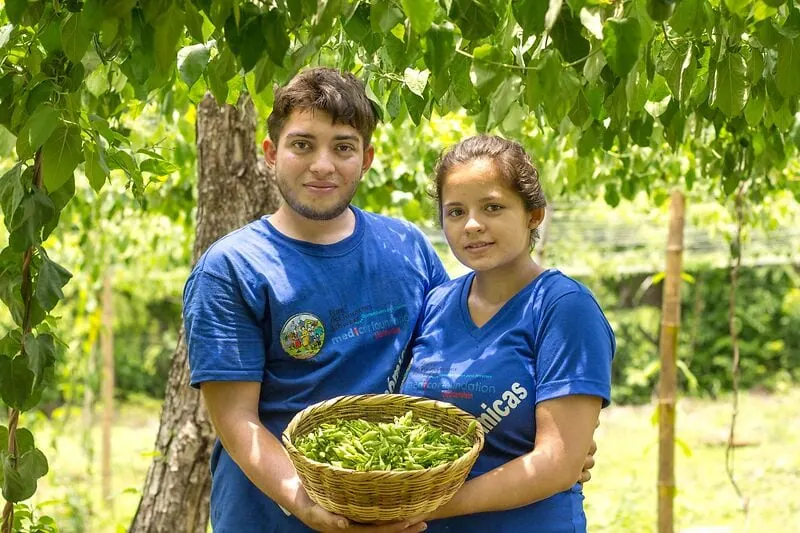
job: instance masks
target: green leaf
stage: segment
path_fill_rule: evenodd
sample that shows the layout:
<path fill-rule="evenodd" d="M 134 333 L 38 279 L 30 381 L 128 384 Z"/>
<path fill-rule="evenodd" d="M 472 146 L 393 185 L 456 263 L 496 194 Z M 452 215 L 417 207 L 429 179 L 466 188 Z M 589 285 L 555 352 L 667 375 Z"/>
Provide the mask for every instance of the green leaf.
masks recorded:
<path fill-rule="evenodd" d="M 403 99 L 409 112 L 409 115 L 415 125 L 419 125 L 423 114 L 426 103 L 425 99 L 411 91 L 406 84 L 402 90 Z"/>
<path fill-rule="evenodd" d="M 22 409 L 31 394 L 34 378 L 33 374 L 28 367 L 27 357 L 21 355 L 12 359 L 5 355 L 0 355 L 0 396 L 5 404 L 14 409 Z M 6 493 L 4 488 L 4 497 L 10 499 Z"/>
<path fill-rule="evenodd" d="M 7 226 L 12 220 L 14 215 L 24 196 L 25 191 L 21 181 L 22 171 L 22 163 L 19 163 L 14 166 L 0 178 L 0 204 Z"/>
<path fill-rule="evenodd" d="M 311 36 L 323 36 L 328 34 L 332 27 L 335 18 L 341 14 L 343 7 L 343 0 L 318 0 L 316 14 L 312 22 Z"/>
<path fill-rule="evenodd" d="M 672 29 L 679 34 L 684 34 L 702 27 L 704 23 L 704 11 L 702 7 L 704 0 L 682 0 L 677 3 L 674 13 L 669 20 L 669 24 Z"/>
<path fill-rule="evenodd" d="M 171 162 L 160 158 L 150 158 L 141 162 L 140 169 L 143 172 L 148 172 L 160 176 L 166 176 L 181 169 Z"/>
<path fill-rule="evenodd" d="M 15 25 L 19 25 L 22 20 L 22 16 L 27 8 L 28 6 L 28 0 L 5 0 L 5 11 L 9 21 Z"/>
<path fill-rule="evenodd" d="M 625 85 L 620 83 L 606 99 L 604 102 L 604 106 L 609 116 L 612 120 L 611 124 L 609 128 L 622 123 L 627 115 L 627 107 L 628 103 L 626 94 Z"/>
<path fill-rule="evenodd" d="M 386 34 L 396 25 L 404 20 L 404 13 L 387 0 L 380 0 L 370 3 L 370 22 L 372 26 L 373 32 L 380 34 Z"/>
<path fill-rule="evenodd" d="M 263 35 L 266 43 L 270 43 L 267 47 L 267 53 L 272 62 L 279 66 L 283 66 L 283 62 L 290 43 L 284 18 L 278 9 L 272 9 L 263 17 L 262 28 Z"/>
<path fill-rule="evenodd" d="M 62 289 L 68 282 L 71 278 L 72 274 L 60 265 L 54 262 L 40 249 L 41 258 L 42 262 L 40 266 L 33 297 L 41 306 L 45 311 L 51 311 L 64 296 Z"/>
<path fill-rule="evenodd" d="M 248 17 L 246 21 L 240 29 L 239 37 L 240 39 L 238 55 L 243 70 L 246 73 L 252 70 L 256 65 L 263 54 L 263 48 L 264 38 L 262 16 L 256 16 L 254 17 Z"/>
<path fill-rule="evenodd" d="M 568 62 L 572 63 L 583 59 L 588 55 L 590 48 L 590 43 L 582 36 L 582 25 L 579 19 L 575 18 L 569 9 L 561 10 L 560 15 L 551 29 L 551 37 L 556 48 L 560 51 L 563 58 Z"/>
<path fill-rule="evenodd" d="M 523 30 L 525 35 L 539 35 L 545 28 L 545 16 L 548 10 L 549 2 L 541 0 L 519 0 L 511 3 L 512 11 L 515 19 Z"/>
<path fill-rule="evenodd" d="M 84 147 L 85 164 L 84 171 L 91 186 L 95 192 L 99 192 L 103 187 L 110 172 L 105 162 L 102 152 L 98 151 L 97 145 L 88 143 Z"/>
<path fill-rule="evenodd" d="M 501 83 L 494 93 L 490 101 L 489 106 L 488 130 L 501 124 L 510 110 L 512 104 L 520 98 L 520 88 L 522 80 L 517 76 L 511 75 Z"/>
<path fill-rule="evenodd" d="M 752 0 L 725 0 L 725 4 L 731 12 L 744 17 L 747 13 L 752 3 Z"/>
<path fill-rule="evenodd" d="M 28 139 L 28 145 L 33 152 L 39 149 L 51 136 L 59 124 L 59 113 L 51 106 L 47 104 L 38 106 L 27 122 L 22 131 L 26 132 Z"/>
<path fill-rule="evenodd" d="M 177 58 L 177 65 L 181 79 L 191 88 L 194 84 L 202 75 L 210 59 L 210 50 L 202 43 L 182 48 L 178 51 Z"/>
<path fill-rule="evenodd" d="M 390 118 L 393 120 L 399 116 L 402 110 L 402 103 L 400 93 L 401 93 L 399 84 L 398 86 L 393 87 L 389 94 L 386 105 L 386 110 Z"/>
<path fill-rule="evenodd" d="M 470 73 L 472 62 L 471 58 L 458 54 L 454 58 L 450 66 L 450 75 L 453 85 L 452 89 L 453 93 L 460 104 L 466 106 L 471 102 L 475 95 L 475 91 L 470 77 Z"/>
<path fill-rule="evenodd" d="M 406 68 L 404 72 L 404 81 L 409 90 L 416 95 L 422 97 L 430 74 L 428 70 L 421 71 L 411 68 Z"/>
<path fill-rule="evenodd" d="M 641 38 L 641 30 L 638 20 L 634 18 L 627 18 L 617 19 L 611 18 L 606 20 L 604 27 L 604 36 L 602 47 L 609 66 L 617 76 L 624 77 L 630 72 L 638 60 Z"/>
<path fill-rule="evenodd" d="M 477 40 L 493 34 L 497 28 L 500 22 L 500 7 L 490 0 L 453 0 L 450 8 L 449 17 L 459 27 L 464 38 L 468 40 Z"/>
<path fill-rule="evenodd" d="M 672 94 L 680 103 L 685 104 L 691 93 L 696 76 L 697 69 L 693 54 L 693 46 L 688 46 L 685 52 L 681 52 L 675 51 L 671 56 L 668 62 L 669 66 L 669 71 L 664 73 L 665 78 Z"/>
<path fill-rule="evenodd" d="M 760 49 L 752 48 L 750 51 L 750 58 L 748 62 L 748 71 L 750 74 L 750 81 L 754 84 L 761 80 L 763 76 L 765 63 L 763 54 Z"/>
<path fill-rule="evenodd" d="M 58 224 L 60 213 L 63 209 L 75 195 L 75 181 L 74 176 L 70 176 L 67 181 L 63 186 L 49 194 L 54 206 L 55 214 L 44 226 L 41 239 L 46 240 Z"/>
<path fill-rule="evenodd" d="M 273 78 L 275 70 L 275 67 L 272 62 L 268 57 L 263 57 L 256 66 L 254 70 L 254 93 L 258 94 L 265 90 L 269 85 Z"/>
<path fill-rule="evenodd" d="M 178 43 L 183 34 L 184 24 L 183 13 L 176 5 L 172 4 L 166 12 L 156 20 L 153 35 L 153 50 L 156 70 L 162 73 L 168 73 L 173 66 L 176 56 L 176 51 Z"/>
<path fill-rule="evenodd" d="M 0 341 L 0 354 L 13 358 L 18 354 L 19 354 L 22 348 L 22 332 L 19 328 L 11 331 L 4 337 Z"/>
<path fill-rule="evenodd" d="M 10 227 L 9 245 L 15 250 L 22 252 L 31 246 L 39 244 L 42 240 L 41 233 L 42 228 L 48 223 L 55 213 L 55 207 L 51 199 L 40 190 L 36 190 L 24 198 L 16 211 Z"/>
<path fill-rule="evenodd" d="M 30 498 L 36 491 L 38 479 L 47 474 L 49 468 L 46 458 L 42 452 L 35 447 L 33 435 L 27 428 L 19 428 L 16 433 L 17 449 L 16 468 L 12 465 L 8 451 L 8 431 L 6 427 L 0 426 L 0 436 L 4 442 L 0 446 L 0 459 L 2 463 L 0 467 L 0 480 L 3 496 L 8 502 L 19 502 Z M 43 520 L 39 520 L 40 525 Z"/>
<path fill-rule="evenodd" d="M 83 161 L 82 146 L 80 130 L 77 126 L 61 124 L 49 138 L 42 148 L 41 163 L 44 183 L 49 191 L 54 191 L 64 184 L 73 173 L 78 164 Z"/>
<path fill-rule="evenodd" d="M 747 70 L 744 58 L 739 53 L 727 53 L 718 62 L 712 85 L 710 101 L 728 117 L 732 118 L 740 114 L 747 100 L 748 91 Z"/>
<path fill-rule="evenodd" d="M 55 346 L 53 337 L 49 334 L 42 334 L 38 336 L 31 334 L 27 334 L 24 339 L 23 344 L 27 355 L 29 368 L 34 375 L 33 389 L 37 387 L 44 377 L 45 369 L 52 366 L 55 360 Z"/>
<path fill-rule="evenodd" d="M 61 25 L 61 42 L 65 55 L 74 63 L 80 63 L 88 48 L 91 38 L 91 34 L 84 29 L 81 23 L 81 13 L 70 13 Z"/>
<path fill-rule="evenodd" d="M 749 126 L 754 127 L 760 123 L 763 117 L 765 108 L 765 89 L 762 84 L 758 84 L 752 88 L 747 104 L 744 109 L 745 118 Z"/>
<path fill-rule="evenodd" d="M 790 98 L 800 93 L 800 37 L 792 39 L 783 38 L 778 45 L 778 55 L 776 68 L 775 81 L 779 91 L 786 98 Z"/>
<path fill-rule="evenodd" d="M 183 4 L 186 17 L 186 26 L 189 34 L 192 38 L 200 43 L 204 43 L 206 39 L 203 30 L 203 16 L 198 11 L 193 2 L 189 1 Z"/>
<path fill-rule="evenodd" d="M 646 72 L 646 65 L 644 61 L 639 61 L 638 67 L 630 72 L 626 80 L 626 91 L 629 111 L 632 115 L 636 115 L 643 110 L 648 98 L 650 89 L 650 84 Z"/>
<path fill-rule="evenodd" d="M 604 200 L 607 204 L 613 208 L 617 207 L 620 202 L 620 196 L 617 188 L 615 184 L 607 184 L 605 188 Z"/>
<path fill-rule="evenodd" d="M 424 55 L 425 63 L 433 74 L 435 75 L 446 71 L 455 53 L 455 36 L 453 27 L 448 22 L 444 25 L 432 25 L 426 36 L 426 49 Z"/>
<path fill-rule="evenodd" d="M 573 107 L 581 87 L 581 83 L 574 69 L 563 69 L 560 58 L 558 53 L 552 50 L 547 50 L 540 55 L 540 62 L 536 69 L 529 71 L 528 81 L 528 105 L 534 108 L 537 100 L 542 102 L 550 126 L 557 129 L 562 121 Z"/>
<path fill-rule="evenodd" d="M 402 7 L 409 19 L 412 27 L 418 34 L 422 35 L 430 28 L 437 10 L 437 4 L 436 0 L 401 0 Z"/>

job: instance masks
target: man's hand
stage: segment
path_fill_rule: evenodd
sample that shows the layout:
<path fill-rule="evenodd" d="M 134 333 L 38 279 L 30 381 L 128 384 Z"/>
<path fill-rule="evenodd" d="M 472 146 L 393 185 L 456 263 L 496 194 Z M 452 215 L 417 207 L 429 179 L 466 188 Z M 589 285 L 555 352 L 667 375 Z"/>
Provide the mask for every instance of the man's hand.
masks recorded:
<path fill-rule="evenodd" d="M 418 533 L 427 530 L 427 525 L 422 521 L 424 517 L 416 517 L 408 520 L 383 523 L 379 525 L 369 525 L 352 522 L 344 517 L 329 512 L 308 499 L 309 505 L 303 507 L 302 516 L 297 517 L 310 528 L 325 533 Z"/>

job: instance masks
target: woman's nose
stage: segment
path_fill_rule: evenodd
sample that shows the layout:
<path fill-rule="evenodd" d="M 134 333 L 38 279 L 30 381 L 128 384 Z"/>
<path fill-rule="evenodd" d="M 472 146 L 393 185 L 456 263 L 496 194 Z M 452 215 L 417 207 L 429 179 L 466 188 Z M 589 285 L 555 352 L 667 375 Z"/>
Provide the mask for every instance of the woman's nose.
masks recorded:
<path fill-rule="evenodd" d="M 483 225 L 477 218 L 473 216 L 469 216 L 466 222 L 465 229 L 468 232 L 478 232 L 483 230 Z"/>

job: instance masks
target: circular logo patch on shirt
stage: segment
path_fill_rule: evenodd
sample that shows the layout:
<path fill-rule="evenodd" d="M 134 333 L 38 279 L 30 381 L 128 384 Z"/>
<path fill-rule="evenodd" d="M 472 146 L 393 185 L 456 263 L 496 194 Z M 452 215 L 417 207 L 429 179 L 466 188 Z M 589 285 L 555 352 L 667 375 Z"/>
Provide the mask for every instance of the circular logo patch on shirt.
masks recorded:
<path fill-rule="evenodd" d="M 308 313 L 299 313 L 288 319 L 283 326 L 280 333 L 280 340 L 283 348 L 287 354 L 296 359 L 307 359 L 315 356 L 322 348 L 325 338 L 325 330 L 321 320 L 315 315 Z"/>

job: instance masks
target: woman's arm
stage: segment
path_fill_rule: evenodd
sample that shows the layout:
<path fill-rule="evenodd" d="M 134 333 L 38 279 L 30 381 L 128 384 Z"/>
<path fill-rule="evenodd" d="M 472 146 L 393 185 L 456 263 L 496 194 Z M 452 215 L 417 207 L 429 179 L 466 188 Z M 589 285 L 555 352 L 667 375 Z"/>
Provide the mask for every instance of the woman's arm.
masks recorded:
<path fill-rule="evenodd" d="M 569 489 L 579 479 L 598 419 L 602 401 L 600 397 L 584 395 L 571 395 L 541 402 L 536 406 L 536 437 L 534 450 L 493 470 L 466 482 L 451 501 L 433 512 L 427 519 L 437 519 L 475 513 L 506 510 L 524 506 Z"/>

